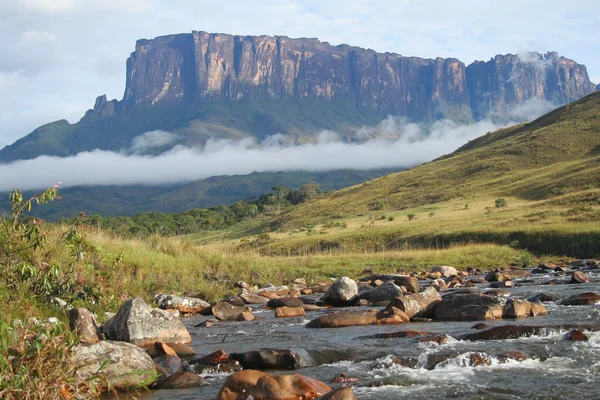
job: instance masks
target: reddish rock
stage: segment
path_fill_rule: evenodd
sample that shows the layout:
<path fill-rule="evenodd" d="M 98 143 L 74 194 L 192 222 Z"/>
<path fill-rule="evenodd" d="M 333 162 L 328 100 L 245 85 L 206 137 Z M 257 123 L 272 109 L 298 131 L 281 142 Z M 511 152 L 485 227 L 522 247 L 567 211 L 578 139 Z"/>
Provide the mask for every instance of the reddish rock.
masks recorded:
<path fill-rule="evenodd" d="M 297 297 L 285 297 L 281 298 L 268 300 L 267 307 L 274 309 L 281 307 L 301 307 L 305 304 L 302 300 Z"/>
<path fill-rule="evenodd" d="M 591 282 L 591 279 L 588 275 L 581 271 L 576 271 L 572 274 L 571 278 L 570 283 L 587 283 Z"/>
<path fill-rule="evenodd" d="M 595 305 L 596 303 L 600 303 L 600 295 L 596 293 L 592 292 L 584 292 L 586 293 L 577 294 L 569 297 L 563 300 L 558 304 L 563 305 L 572 306 L 585 305 Z"/>
<path fill-rule="evenodd" d="M 472 329 L 476 329 L 478 330 L 490 328 L 490 325 L 489 325 L 485 323 L 477 323 L 470 328 Z"/>
<path fill-rule="evenodd" d="M 588 338 L 582 331 L 578 330 L 572 330 L 563 336 L 562 340 L 569 341 L 586 341 L 589 339 Z"/>
<path fill-rule="evenodd" d="M 390 305 L 399 309 L 405 313 L 409 318 L 418 317 L 429 317 L 433 315 L 433 312 L 437 305 L 442 299 L 439 294 L 438 291 L 431 287 L 418 294 L 409 295 L 405 296 L 401 296 L 391 299 Z"/>
<path fill-rule="evenodd" d="M 215 317 L 220 320 L 231 321 L 236 320 L 239 315 L 250 310 L 248 307 L 237 307 L 225 302 L 217 302 L 212 308 L 212 312 Z"/>
<path fill-rule="evenodd" d="M 419 339 L 419 342 L 424 343 L 429 343 L 431 342 L 436 343 L 439 345 L 445 344 L 449 342 L 450 337 L 447 335 L 429 335 Z"/>
<path fill-rule="evenodd" d="M 335 376 L 330 382 L 331 383 L 354 383 L 359 381 L 358 377 L 351 376 L 345 373 L 341 372 Z"/>
<path fill-rule="evenodd" d="M 377 311 L 345 311 L 341 312 L 334 312 L 310 321 L 306 326 L 308 328 L 335 328 L 353 326 L 360 326 L 376 324 L 378 320 L 377 319 Z"/>
<path fill-rule="evenodd" d="M 218 350 L 214 352 L 195 360 L 196 363 L 201 364 L 211 365 L 215 365 L 229 361 L 229 356 L 224 350 Z"/>
<path fill-rule="evenodd" d="M 257 351 L 250 351 L 242 353 L 235 353 L 231 354 L 230 358 L 239 362 L 244 369 L 263 370 L 270 370 L 281 369 L 286 370 L 299 368 L 301 359 L 300 359 L 299 355 L 288 349 L 265 349 Z"/>
<path fill-rule="evenodd" d="M 318 400 L 358 400 L 351 388 L 347 387 L 343 387 L 335 390 L 319 398 Z"/>
<path fill-rule="evenodd" d="M 600 325 L 594 325 L 588 324 L 584 325 L 572 324 L 564 324 L 562 325 L 542 325 L 538 326 L 518 325 L 504 325 L 498 326 L 485 330 L 464 335 L 459 339 L 472 341 L 481 340 L 496 340 L 515 339 L 523 337 L 528 337 L 534 335 L 547 335 L 561 330 L 572 329 L 593 331 L 595 332 L 600 331 Z"/>
<path fill-rule="evenodd" d="M 74 308 L 69 311 L 69 328 L 77 334 L 81 343 L 96 343 L 104 339 L 92 315 L 86 308 Z"/>
<path fill-rule="evenodd" d="M 178 389 L 198 387 L 206 385 L 206 383 L 203 378 L 196 374 L 192 372 L 184 371 L 180 371 L 171 375 L 161 384 L 160 389 Z"/>
<path fill-rule="evenodd" d="M 409 338 L 419 336 L 430 335 L 431 333 L 429 332 L 421 331 L 403 330 L 405 331 L 400 331 L 385 333 L 381 333 L 372 335 L 367 337 L 368 338 L 404 338 L 408 337 Z"/>
<path fill-rule="evenodd" d="M 294 317 L 305 316 L 305 310 L 302 306 L 298 307 L 288 307 L 282 306 L 284 307 L 279 307 L 275 309 L 275 316 L 278 318 Z"/>
<path fill-rule="evenodd" d="M 235 320 L 238 321 L 253 321 L 255 318 L 253 314 L 249 311 L 244 311 L 237 316 Z"/>

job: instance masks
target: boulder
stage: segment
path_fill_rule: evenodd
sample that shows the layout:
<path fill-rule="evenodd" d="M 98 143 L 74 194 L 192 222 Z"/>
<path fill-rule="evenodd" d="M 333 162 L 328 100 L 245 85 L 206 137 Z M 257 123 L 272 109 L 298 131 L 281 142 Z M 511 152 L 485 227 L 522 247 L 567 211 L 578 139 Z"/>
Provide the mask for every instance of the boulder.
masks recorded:
<path fill-rule="evenodd" d="M 238 321 L 253 321 L 255 318 L 253 314 L 249 311 L 244 311 L 237 316 L 235 320 Z"/>
<path fill-rule="evenodd" d="M 306 326 L 308 328 L 335 328 L 353 326 L 360 326 L 377 324 L 378 320 L 376 311 L 343 311 L 341 312 L 334 312 L 310 321 Z"/>
<path fill-rule="evenodd" d="M 220 320 L 225 321 L 235 321 L 240 314 L 250 311 L 249 307 L 238 307 L 225 302 L 217 302 L 212 308 L 212 312 L 215 317 Z"/>
<path fill-rule="evenodd" d="M 361 293 L 357 296 L 357 299 L 362 299 L 366 300 L 370 303 L 375 303 L 383 301 L 388 301 L 396 297 L 404 295 L 401 288 L 392 282 L 388 282 L 381 285 L 368 290 Z"/>
<path fill-rule="evenodd" d="M 581 271 L 576 271 L 572 274 L 571 278 L 570 283 L 587 283 L 591 282 L 591 279 L 588 275 Z"/>
<path fill-rule="evenodd" d="M 76 345 L 72 350 L 72 361 L 76 368 L 76 376 L 83 380 L 91 379 L 99 370 L 103 366 L 101 373 L 111 387 L 117 390 L 124 391 L 150 385 L 156 376 L 156 369 L 153 361 L 143 349 L 130 343 L 106 340 L 89 345 Z M 102 391 L 109 390 L 107 386 L 101 387 Z"/>
<path fill-rule="evenodd" d="M 436 279 L 431 282 L 430 287 L 432 287 L 436 289 L 439 292 L 443 291 L 448 289 L 448 286 L 446 282 L 442 279 Z"/>
<path fill-rule="evenodd" d="M 244 302 L 246 304 L 267 304 L 269 301 L 269 299 L 263 296 L 257 295 L 259 294 L 249 293 L 244 293 L 239 296 Z"/>
<path fill-rule="evenodd" d="M 531 296 L 527 299 L 528 301 L 537 303 L 542 302 L 553 302 L 557 300 L 558 300 L 554 295 L 547 293 L 538 293 L 536 294 Z"/>
<path fill-rule="evenodd" d="M 238 307 L 242 307 L 246 304 L 241 297 L 237 296 L 230 296 L 222 301 Z"/>
<path fill-rule="evenodd" d="M 73 308 L 68 313 L 70 329 L 78 335 L 81 343 L 96 343 L 104 339 L 92 315 L 86 308 Z"/>
<path fill-rule="evenodd" d="M 285 297 L 281 298 L 268 300 L 267 307 L 274 309 L 278 308 L 279 307 L 301 307 L 305 304 L 302 300 L 297 297 Z"/>
<path fill-rule="evenodd" d="M 399 309 L 405 313 L 409 318 L 418 317 L 423 317 L 427 318 L 433 316 L 433 312 L 437 305 L 442 299 L 436 289 L 429 287 L 420 293 L 411 295 L 396 297 L 390 300 L 390 305 Z"/>
<path fill-rule="evenodd" d="M 289 287 L 287 286 L 268 286 L 270 287 L 265 287 L 260 289 L 258 292 L 259 295 L 267 296 L 268 295 L 273 295 L 273 294 L 278 296 L 287 295 L 289 292 Z"/>
<path fill-rule="evenodd" d="M 164 355 L 175 355 L 183 358 L 187 358 L 195 356 L 195 352 L 192 347 L 186 344 L 178 343 L 169 343 L 155 342 L 154 346 L 146 349 L 147 354 L 152 358 Z"/>
<path fill-rule="evenodd" d="M 359 381 L 359 377 L 351 376 L 343 372 L 339 372 L 330 382 L 331 383 L 354 383 Z"/>
<path fill-rule="evenodd" d="M 434 319 L 441 320 L 478 320 L 501 319 L 504 312 L 504 306 L 505 300 L 500 297 L 485 295 L 477 293 L 458 293 L 444 296 L 434 309 Z"/>
<path fill-rule="evenodd" d="M 108 339 L 112 340 L 129 342 L 142 347 L 146 347 L 153 346 L 156 341 L 178 343 L 191 343 L 191 336 L 180 320 L 166 311 L 149 307 L 142 299 L 136 297 L 125 302 L 115 316 L 102 328 Z"/>
<path fill-rule="evenodd" d="M 435 266 L 431 269 L 431 273 L 438 273 L 443 277 L 447 277 L 456 276 L 459 274 L 455 267 L 447 266 Z"/>
<path fill-rule="evenodd" d="M 300 367 L 301 359 L 299 355 L 288 349 L 264 349 L 257 351 L 250 351 L 242 353 L 235 353 L 231 354 L 230 358 L 239 362 L 244 369 L 262 370 L 281 369 L 295 369 Z"/>
<path fill-rule="evenodd" d="M 318 398 L 318 400 L 357 400 L 356 396 L 352 389 L 348 387 L 343 387 L 330 392 L 323 396 Z"/>
<path fill-rule="evenodd" d="M 271 375 L 253 370 L 244 370 L 227 377 L 217 396 L 217 400 L 237 400 L 243 398 L 252 398 L 256 400 L 295 399 L 313 400 L 331 391 L 331 388 L 322 382 L 311 378 L 296 374 L 288 375 Z"/>
<path fill-rule="evenodd" d="M 174 309 L 182 313 L 187 313 L 196 314 L 205 308 L 210 307 L 209 303 L 203 300 L 195 298 L 187 297 L 182 297 L 174 295 L 158 294 L 155 299 L 160 309 L 166 310 L 170 309 Z"/>
<path fill-rule="evenodd" d="M 484 340 L 496 340 L 515 339 L 523 337 L 528 337 L 534 335 L 550 335 L 561 331 L 574 329 L 581 330 L 593 331 L 595 332 L 600 331 L 600 325 L 586 324 L 587 325 L 569 324 L 563 324 L 561 325 L 543 325 L 539 326 L 517 325 L 503 325 L 494 327 L 484 330 L 464 335 L 458 339 L 471 341 Z"/>
<path fill-rule="evenodd" d="M 432 333 L 423 331 L 403 330 L 405 331 L 400 331 L 384 333 L 380 333 L 368 336 L 365 338 L 410 338 L 420 336 L 430 335 Z"/>
<path fill-rule="evenodd" d="M 532 303 L 526 300 L 514 299 L 511 298 L 506 301 L 504 309 L 503 318 L 517 318 L 533 316 L 542 315 L 548 314 L 545 308 L 546 307 L 539 303 Z"/>
<path fill-rule="evenodd" d="M 323 300 L 324 304 L 329 304 L 335 306 L 344 306 L 349 305 L 351 300 L 358 294 L 358 284 L 352 279 L 347 277 L 343 277 L 336 280 L 327 290 L 324 295 Z"/>
<path fill-rule="evenodd" d="M 496 282 L 500 281 L 513 280 L 516 278 L 520 278 L 532 275 L 529 271 L 523 270 L 507 270 L 498 272 L 494 271 L 486 273 L 484 277 L 489 282 Z"/>
<path fill-rule="evenodd" d="M 176 389 L 191 388 L 203 386 L 207 384 L 202 377 L 195 373 L 187 371 L 180 371 L 171 375 L 160 385 L 160 389 Z"/>
<path fill-rule="evenodd" d="M 161 366 L 164 371 L 167 371 L 167 377 L 177 372 L 182 371 L 183 367 L 183 362 L 178 356 L 164 355 L 162 356 L 154 357 L 153 360 L 154 363 Z"/>
<path fill-rule="evenodd" d="M 584 292 L 586 293 L 577 294 L 569 297 L 563 300 L 558 304 L 563 305 L 570 306 L 587 305 L 594 305 L 600 302 L 600 295 L 596 293 L 592 292 Z"/>
<path fill-rule="evenodd" d="M 275 315 L 277 318 L 294 317 L 305 316 L 305 309 L 302 307 L 287 307 L 283 306 L 285 307 L 279 307 L 275 309 Z"/>
<path fill-rule="evenodd" d="M 397 286 L 404 287 L 405 287 L 407 292 L 410 293 L 418 293 L 419 291 L 419 287 L 418 278 L 415 276 L 400 276 L 394 280 L 394 282 Z"/>
<path fill-rule="evenodd" d="M 589 339 L 588 338 L 582 331 L 578 330 L 572 330 L 565 334 L 562 338 L 562 340 L 569 341 L 586 341 Z"/>
<path fill-rule="evenodd" d="M 410 322 L 410 317 L 405 313 L 401 310 L 389 304 L 384 310 L 378 312 L 376 316 L 379 321 L 380 319 L 383 324 L 406 323 Z"/>

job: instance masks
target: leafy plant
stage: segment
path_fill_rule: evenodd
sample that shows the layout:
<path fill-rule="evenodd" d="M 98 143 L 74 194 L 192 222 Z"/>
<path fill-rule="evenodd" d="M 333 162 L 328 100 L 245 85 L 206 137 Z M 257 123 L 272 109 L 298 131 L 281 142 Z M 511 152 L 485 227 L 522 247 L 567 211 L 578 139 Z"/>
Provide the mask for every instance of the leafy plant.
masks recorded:
<path fill-rule="evenodd" d="M 415 219 L 416 217 L 417 216 L 413 213 L 409 213 L 411 214 L 407 214 L 407 215 L 408 220 L 412 220 L 411 221 Z"/>
<path fill-rule="evenodd" d="M 498 208 L 505 207 L 507 204 L 506 200 L 503 198 L 497 198 L 495 201 L 495 207 Z"/>

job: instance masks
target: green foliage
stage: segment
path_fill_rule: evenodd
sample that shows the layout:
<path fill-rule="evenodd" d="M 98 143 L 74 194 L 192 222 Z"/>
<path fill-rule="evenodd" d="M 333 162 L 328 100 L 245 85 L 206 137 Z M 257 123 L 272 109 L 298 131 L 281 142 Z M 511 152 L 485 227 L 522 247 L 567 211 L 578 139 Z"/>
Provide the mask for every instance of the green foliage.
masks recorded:
<path fill-rule="evenodd" d="M 411 213 L 407 214 L 407 216 L 408 220 L 412 221 L 413 220 L 416 218 L 416 214 L 412 213 Z"/>
<path fill-rule="evenodd" d="M 497 198 L 495 201 L 495 207 L 498 208 L 505 207 L 507 204 L 506 200 L 503 198 Z"/>
<path fill-rule="evenodd" d="M 394 222 L 395 218 L 394 216 L 390 216 L 389 218 L 388 216 L 388 221 L 392 222 L 393 220 Z"/>

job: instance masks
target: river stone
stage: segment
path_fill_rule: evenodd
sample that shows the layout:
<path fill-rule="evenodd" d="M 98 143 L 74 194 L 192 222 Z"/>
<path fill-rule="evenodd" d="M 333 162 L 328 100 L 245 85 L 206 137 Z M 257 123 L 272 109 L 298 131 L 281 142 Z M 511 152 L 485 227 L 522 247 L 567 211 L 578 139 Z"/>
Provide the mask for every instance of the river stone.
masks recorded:
<path fill-rule="evenodd" d="M 149 307 L 142 299 L 136 297 L 125 302 L 117 313 L 109 323 L 103 327 L 106 335 L 108 339 L 128 342 L 143 347 L 153 346 L 156 341 L 164 342 L 183 343 L 191 343 L 191 338 L 189 333 L 180 320 L 166 311 Z"/>
<path fill-rule="evenodd" d="M 104 339 L 97 325 L 95 320 L 89 311 L 84 308 L 74 308 L 69 311 L 69 323 L 70 329 L 78 335 L 81 343 L 95 343 Z"/>
<path fill-rule="evenodd" d="M 438 273 L 442 275 L 440 276 L 447 277 L 456 276 L 458 275 L 458 271 L 454 267 L 448 266 L 435 266 L 431 269 L 430 273 Z"/>
<path fill-rule="evenodd" d="M 244 293 L 239 296 L 244 302 L 246 304 L 267 304 L 269 301 L 269 299 L 263 296 L 257 295 L 259 294 L 249 293 Z"/>
<path fill-rule="evenodd" d="M 275 314 L 276 318 L 297 317 L 301 316 L 305 316 L 305 309 L 302 307 L 287 307 L 283 306 L 285 307 L 279 307 L 275 309 Z"/>
<path fill-rule="evenodd" d="M 323 396 L 318 398 L 318 400 L 357 400 L 356 396 L 352 389 L 348 387 L 342 387 L 330 392 Z"/>
<path fill-rule="evenodd" d="M 456 293 L 458 294 L 445 295 L 435 308 L 434 315 L 434 319 L 439 320 L 478 320 L 501 319 L 504 313 L 504 305 L 506 300 L 500 297 L 484 295 L 477 293 Z"/>
<path fill-rule="evenodd" d="M 438 291 L 439 292 L 443 291 L 448 289 L 448 286 L 446 282 L 442 279 L 436 279 L 431 282 L 430 287 L 432 287 Z"/>
<path fill-rule="evenodd" d="M 410 293 L 418 293 L 419 291 L 419 287 L 418 278 L 415 276 L 400 276 L 394 280 L 394 282 L 397 286 L 404 287 L 405 287 L 407 292 Z"/>
<path fill-rule="evenodd" d="M 306 326 L 308 328 L 335 328 L 353 326 L 360 326 L 376 324 L 378 320 L 377 319 L 377 311 L 344 311 L 340 312 L 334 312 L 310 321 Z"/>
<path fill-rule="evenodd" d="M 225 302 L 217 302 L 212 308 L 213 315 L 218 319 L 224 321 L 235 321 L 239 315 L 250 310 L 248 307 L 237 307 Z"/>
<path fill-rule="evenodd" d="M 146 349 L 147 354 L 152 358 L 164 355 L 175 355 L 183 358 L 187 358 L 195 356 L 195 352 L 193 348 L 187 344 L 179 343 L 169 343 L 155 342 L 154 346 Z"/>
<path fill-rule="evenodd" d="M 242 307 L 245 306 L 245 303 L 241 297 L 237 296 L 230 296 L 222 301 L 238 307 Z"/>
<path fill-rule="evenodd" d="M 586 341 L 589 339 L 588 338 L 582 331 L 578 330 L 572 330 L 566 334 L 562 337 L 562 340 L 569 341 Z"/>
<path fill-rule="evenodd" d="M 297 297 L 283 297 L 285 298 L 272 299 L 267 303 L 267 307 L 274 309 L 275 309 L 279 307 L 301 307 L 305 304 L 302 300 Z"/>
<path fill-rule="evenodd" d="M 301 359 L 299 355 L 288 349 L 265 349 L 258 351 L 252 351 L 241 353 L 235 353 L 231 354 L 230 358 L 239 362 L 244 369 L 266 370 L 275 369 L 295 369 L 300 367 Z"/>
<path fill-rule="evenodd" d="M 154 357 L 153 360 L 154 363 L 159 365 L 164 368 L 167 372 L 167 376 L 171 375 L 182 370 L 183 368 L 183 363 L 180 357 L 176 356 L 168 355 L 161 355 L 163 356 Z"/>
<path fill-rule="evenodd" d="M 505 270 L 507 271 L 494 272 L 496 271 L 489 272 L 485 274 L 485 279 L 489 282 L 496 282 L 501 281 L 512 280 L 516 278 L 520 278 L 532 275 L 529 271 L 523 270 Z"/>
<path fill-rule="evenodd" d="M 577 294 L 569 297 L 563 300 L 558 304 L 563 305 L 570 306 L 585 305 L 595 305 L 596 303 L 600 303 L 600 295 L 596 293 L 592 292 L 584 292 L 586 293 Z"/>
<path fill-rule="evenodd" d="M 217 396 L 217 400 L 238 400 L 244 398 L 252 398 L 256 400 L 295 399 L 313 400 L 331 391 L 330 387 L 322 382 L 311 378 L 296 374 L 288 375 L 271 375 L 253 370 L 244 370 L 227 377 Z"/>
<path fill-rule="evenodd" d="M 187 371 L 180 371 L 171 375 L 160 385 L 160 389 L 176 389 L 191 388 L 198 387 L 206 385 L 206 383 L 202 377 L 195 373 Z"/>
<path fill-rule="evenodd" d="M 591 279 L 588 275 L 581 271 L 576 271 L 572 274 L 571 278 L 570 283 L 587 283 L 591 282 Z"/>
<path fill-rule="evenodd" d="M 526 300 L 516 299 L 511 298 L 506 301 L 504 309 L 503 318 L 516 318 L 543 315 L 547 314 L 546 308 L 540 303 L 532 303 Z"/>
<path fill-rule="evenodd" d="M 388 304 L 385 309 L 378 312 L 376 317 L 384 324 L 405 323 L 410 322 L 410 317 L 405 313 L 401 310 Z"/>
<path fill-rule="evenodd" d="M 108 383 L 117 390 L 124 391 L 137 387 L 144 382 L 146 386 L 152 382 L 152 378 L 156 376 L 156 369 L 153 361 L 142 348 L 129 343 L 106 340 L 90 345 L 76 345 L 72 350 L 73 357 L 72 361 L 76 367 L 76 376 L 83 380 L 87 380 L 97 373 L 103 364 L 102 374 L 106 377 Z M 103 392 L 109 388 L 101 386 L 100 388 Z"/>
<path fill-rule="evenodd" d="M 344 306 L 349 305 L 350 301 L 358 294 L 358 285 L 354 280 L 348 277 L 343 277 L 336 280 L 327 290 L 324 295 L 323 300 L 324 304 L 329 304 L 335 306 Z"/>
<path fill-rule="evenodd" d="M 392 282 L 388 282 L 381 285 L 361 293 L 357 296 L 357 300 L 363 299 L 368 301 L 370 303 L 375 303 L 383 301 L 388 301 L 396 297 L 404 295 L 401 288 Z"/>
<path fill-rule="evenodd" d="M 195 314 L 208 307 L 210 307 L 209 303 L 203 300 L 195 298 L 187 297 L 182 297 L 174 295 L 158 294 L 155 299 L 160 309 L 166 310 L 170 309 L 174 309 L 182 313 L 190 313 Z"/>
<path fill-rule="evenodd" d="M 541 292 L 543 293 L 538 293 L 529 297 L 527 300 L 531 302 L 536 302 L 534 303 L 543 302 L 553 302 L 557 300 L 558 300 L 554 295 L 547 293 L 545 293 Z"/>
<path fill-rule="evenodd" d="M 391 299 L 390 305 L 403 311 L 409 318 L 418 317 L 423 317 L 427 318 L 433 316 L 434 310 L 442 299 L 438 292 L 435 288 L 429 287 L 420 293 L 406 296 L 401 296 Z"/>

